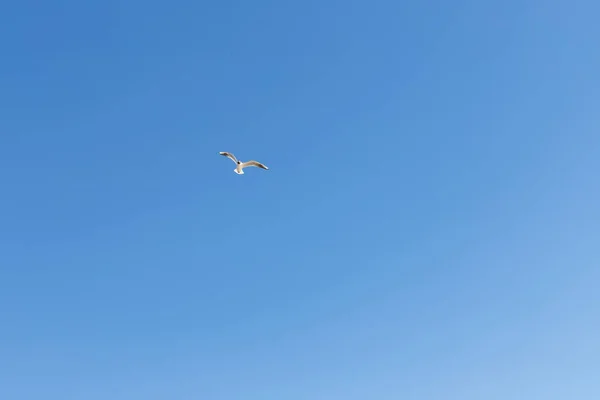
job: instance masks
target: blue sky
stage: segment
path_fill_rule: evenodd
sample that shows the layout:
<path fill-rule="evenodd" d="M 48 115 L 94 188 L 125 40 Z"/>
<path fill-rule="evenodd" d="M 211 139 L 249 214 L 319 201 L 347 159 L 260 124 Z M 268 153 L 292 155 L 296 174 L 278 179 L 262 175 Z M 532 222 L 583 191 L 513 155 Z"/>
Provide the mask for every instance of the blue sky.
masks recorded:
<path fill-rule="evenodd" d="M 599 239 L 600 101 L 599 5 L 591 1 L 316 1 L 130 2 L 24 1 L 0 5 L 0 182 L 0 398 L 14 400 L 53 399 L 243 399 L 248 400 L 353 399 L 588 399 L 600 397 Z M 219 150 L 264 162 L 271 170 L 253 169 L 239 177 Z"/>

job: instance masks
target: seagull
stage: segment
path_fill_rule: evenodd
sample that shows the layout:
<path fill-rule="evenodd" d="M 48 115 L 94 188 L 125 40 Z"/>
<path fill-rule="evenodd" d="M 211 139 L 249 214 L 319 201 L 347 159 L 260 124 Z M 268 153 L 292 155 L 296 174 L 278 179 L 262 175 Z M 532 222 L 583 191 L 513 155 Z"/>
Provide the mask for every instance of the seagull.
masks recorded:
<path fill-rule="evenodd" d="M 269 169 L 268 167 L 261 163 L 253 160 L 245 162 L 242 162 L 235 157 L 232 153 L 226 152 L 219 152 L 220 155 L 227 157 L 236 163 L 236 167 L 234 170 L 235 173 L 240 174 L 238 175 L 244 174 L 243 168 L 247 167 L 252 166 L 267 170 Z"/>

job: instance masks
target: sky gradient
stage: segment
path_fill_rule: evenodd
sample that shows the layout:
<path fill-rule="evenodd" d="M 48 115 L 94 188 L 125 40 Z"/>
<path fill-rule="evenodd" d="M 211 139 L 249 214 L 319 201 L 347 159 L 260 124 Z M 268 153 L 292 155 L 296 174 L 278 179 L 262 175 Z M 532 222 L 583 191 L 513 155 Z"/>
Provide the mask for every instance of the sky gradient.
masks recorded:
<path fill-rule="evenodd" d="M 242 399 L 247 400 L 345 399 L 569 400 L 600 398 L 600 225 L 600 118 L 599 3 L 592 1 L 334 1 L 153 1 L 22 1 L 0 5 L 0 182 L 0 398 L 14 400 Z M 249 169 L 240 177 L 219 150 L 265 163 L 271 170 Z"/>

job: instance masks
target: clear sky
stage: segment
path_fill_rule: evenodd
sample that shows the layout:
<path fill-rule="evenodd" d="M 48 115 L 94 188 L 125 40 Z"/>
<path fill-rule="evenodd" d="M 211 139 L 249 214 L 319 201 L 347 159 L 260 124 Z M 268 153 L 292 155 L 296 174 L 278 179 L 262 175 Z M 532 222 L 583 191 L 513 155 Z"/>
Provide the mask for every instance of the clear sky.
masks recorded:
<path fill-rule="evenodd" d="M 557 0 L 305 1 L 35 1 L 3 2 L 0 16 L 0 398 L 10 400 L 129 400 L 133 399 L 356 400 L 440 399 L 475 400 L 600 398 L 600 181 L 600 67 L 598 2 Z M 250 169 L 240 177 L 219 150 L 264 162 L 271 170 Z"/>

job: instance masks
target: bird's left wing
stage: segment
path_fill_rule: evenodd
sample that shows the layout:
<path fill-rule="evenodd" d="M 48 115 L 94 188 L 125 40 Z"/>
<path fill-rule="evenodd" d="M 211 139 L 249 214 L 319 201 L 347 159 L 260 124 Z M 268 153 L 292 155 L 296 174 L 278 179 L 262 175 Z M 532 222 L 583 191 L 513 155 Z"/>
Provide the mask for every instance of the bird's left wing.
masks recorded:
<path fill-rule="evenodd" d="M 243 167 L 252 166 L 260 168 L 267 170 L 270 169 L 262 163 L 252 160 L 242 164 Z"/>

